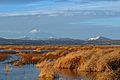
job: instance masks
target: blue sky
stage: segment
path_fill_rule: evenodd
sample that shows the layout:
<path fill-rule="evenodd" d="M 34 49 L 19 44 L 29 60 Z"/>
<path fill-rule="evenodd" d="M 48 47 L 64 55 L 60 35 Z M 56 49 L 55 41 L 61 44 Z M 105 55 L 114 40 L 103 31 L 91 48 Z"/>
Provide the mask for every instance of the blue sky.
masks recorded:
<path fill-rule="evenodd" d="M 120 18 L 120 0 L 0 0 L 0 35 L 1 37 L 14 38 L 19 38 L 24 36 L 30 32 L 31 31 L 37 29 L 38 29 L 42 32 L 39 34 L 45 33 L 49 33 L 57 37 L 65 37 L 74 38 L 87 39 L 87 38 L 96 36 L 100 35 L 115 39 L 120 39 L 120 31 L 119 33 L 120 27 L 120 22 L 119 24 Z"/>

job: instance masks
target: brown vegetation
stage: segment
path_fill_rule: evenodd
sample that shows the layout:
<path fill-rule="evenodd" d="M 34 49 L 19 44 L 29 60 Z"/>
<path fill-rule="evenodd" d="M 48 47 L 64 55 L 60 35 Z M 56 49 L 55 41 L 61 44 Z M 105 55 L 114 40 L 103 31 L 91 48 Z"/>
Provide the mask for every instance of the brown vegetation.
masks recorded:
<path fill-rule="evenodd" d="M 6 60 L 9 56 L 8 54 L 3 53 L 1 54 L 0 52 L 0 61 Z"/>
<path fill-rule="evenodd" d="M 112 46 L 87 46 L 83 47 L 84 46 L 80 47 L 76 47 L 77 50 L 73 50 L 71 51 L 67 50 L 68 53 L 65 53 L 65 50 L 63 53 L 59 53 L 60 56 L 59 57 L 53 56 L 46 61 L 49 61 L 51 59 L 56 58 L 54 62 L 52 60 L 52 62 L 48 62 L 49 64 L 51 63 L 53 66 L 53 68 L 64 69 L 68 69 L 72 70 L 76 69 L 79 72 L 91 72 L 89 73 L 96 72 L 101 72 L 101 74 L 97 75 L 98 78 L 96 79 L 101 80 L 106 80 L 110 78 L 113 78 L 113 76 L 117 76 L 115 77 L 120 78 L 120 73 L 119 75 L 120 71 L 120 47 L 116 46 L 118 47 Z M 41 61 L 38 65 L 42 66 L 46 66 L 47 63 L 43 64 Z M 41 69 L 45 69 L 44 67 Z M 46 58 L 48 57 L 46 56 L 45 56 Z M 55 53 L 56 54 L 57 56 L 57 53 Z M 45 71 L 44 72 L 45 74 Z"/>
<path fill-rule="evenodd" d="M 41 54 L 37 53 L 19 53 L 15 55 L 22 57 L 18 60 L 13 62 L 12 63 L 16 66 L 18 66 L 28 64 L 33 64 L 39 62 L 40 57 L 41 59 Z"/>
<path fill-rule="evenodd" d="M 52 46 L 48 45 L 44 46 L 14 46 L 10 45 L 8 46 L 0 46 L 1 49 L 12 50 L 35 50 L 35 52 L 31 52 L 23 53 L 21 52 L 16 54 L 16 55 L 22 57 L 18 60 L 13 62 L 13 64 L 17 66 L 21 65 L 37 63 L 37 67 L 41 68 L 40 69 L 41 74 L 40 76 L 41 80 L 43 79 L 47 79 L 51 80 L 55 78 L 56 71 L 61 72 L 56 69 L 68 69 L 72 71 L 77 71 L 77 73 L 85 72 L 90 73 L 97 72 L 96 76 L 95 74 L 94 76 L 96 80 L 112 80 L 110 79 L 116 80 L 120 78 L 120 46 L 88 46 L 90 45 L 84 46 L 75 46 L 77 45 L 71 46 L 58 46 L 60 45 Z M 54 50 L 54 52 L 49 52 L 49 51 L 45 53 L 40 52 L 43 50 Z M 0 55 L 0 59 L 4 58 L 3 57 L 3 55 Z M 98 73 L 99 71 L 99 75 Z M 114 75 L 114 79 L 113 77 Z"/>

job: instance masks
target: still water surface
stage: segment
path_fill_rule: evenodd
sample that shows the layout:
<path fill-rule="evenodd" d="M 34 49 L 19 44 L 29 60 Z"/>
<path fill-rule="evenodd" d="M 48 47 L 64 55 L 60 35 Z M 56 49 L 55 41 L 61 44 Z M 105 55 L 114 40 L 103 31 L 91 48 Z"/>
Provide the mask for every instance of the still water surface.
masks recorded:
<path fill-rule="evenodd" d="M 8 59 L 2 62 L 0 62 L 0 80 L 38 80 L 39 70 L 34 66 L 36 65 L 31 64 L 19 67 L 16 67 L 10 64 L 7 64 L 7 62 L 13 61 L 18 59 L 19 57 L 14 55 L 10 55 L 12 56 Z"/>

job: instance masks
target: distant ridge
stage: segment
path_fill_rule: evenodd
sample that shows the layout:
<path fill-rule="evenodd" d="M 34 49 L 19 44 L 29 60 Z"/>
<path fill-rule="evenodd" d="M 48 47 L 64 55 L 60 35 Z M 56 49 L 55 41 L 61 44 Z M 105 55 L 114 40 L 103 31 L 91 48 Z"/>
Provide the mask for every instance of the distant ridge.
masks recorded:
<path fill-rule="evenodd" d="M 21 38 L 19 39 L 21 40 L 31 40 L 31 38 L 26 36 L 25 36 Z"/>
<path fill-rule="evenodd" d="M 7 38 L 0 37 L 0 39 L 5 39 Z"/>
<path fill-rule="evenodd" d="M 102 40 L 100 41 L 107 40 L 113 40 L 102 36 L 98 36 L 96 37 L 87 39 L 90 40 Z"/>
<path fill-rule="evenodd" d="M 32 38 L 32 39 L 28 37 L 25 37 L 21 39 L 12 39 L 4 38 L 0 37 L 0 44 L 5 45 L 120 45 L 120 40 L 113 40 L 102 36 L 98 36 L 94 38 L 90 38 L 87 40 L 76 39 L 70 38 L 51 38 L 53 37 L 49 38 L 38 38 L 40 39 L 36 38 L 38 39 L 34 38 L 36 39 Z"/>

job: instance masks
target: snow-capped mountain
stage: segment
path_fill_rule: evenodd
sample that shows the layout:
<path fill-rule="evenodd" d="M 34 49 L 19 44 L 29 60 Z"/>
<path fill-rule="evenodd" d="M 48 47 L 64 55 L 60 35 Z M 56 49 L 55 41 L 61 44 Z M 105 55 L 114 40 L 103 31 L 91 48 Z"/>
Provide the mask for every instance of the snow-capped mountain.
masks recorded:
<path fill-rule="evenodd" d="M 27 40 L 34 40 L 45 39 L 54 38 L 54 35 L 50 34 L 52 33 L 42 32 L 38 29 L 34 29 L 32 30 L 22 38 L 20 39 Z"/>
<path fill-rule="evenodd" d="M 87 40 L 111 40 L 111 39 L 101 36 L 97 36 L 97 37 L 90 38 Z"/>

